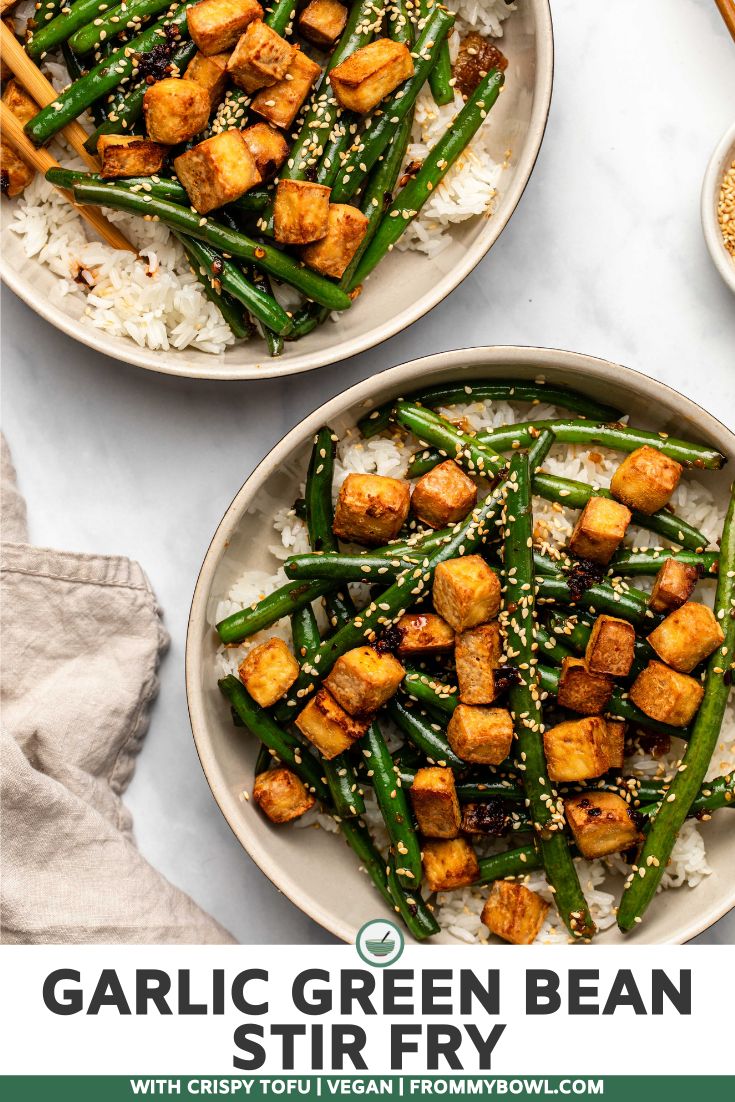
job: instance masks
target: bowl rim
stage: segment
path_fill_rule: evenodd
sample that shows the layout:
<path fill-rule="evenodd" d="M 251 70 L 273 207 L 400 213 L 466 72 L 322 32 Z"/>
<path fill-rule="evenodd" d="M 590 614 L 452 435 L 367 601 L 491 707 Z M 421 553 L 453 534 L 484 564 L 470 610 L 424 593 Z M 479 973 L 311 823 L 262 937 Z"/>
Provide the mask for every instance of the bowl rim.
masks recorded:
<path fill-rule="evenodd" d="M 636 370 L 602 358 L 550 347 L 497 345 L 472 347 L 437 353 L 398 364 L 349 387 L 316 408 L 280 438 L 247 477 L 226 510 L 210 542 L 198 574 L 189 613 L 185 650 L 185 685 L 190 723 L 198 757 L 210 790 L 232 832 L 258 868 L 290 902 L 334 936 L 349 944 L 355 939 L 352 927 L 321 904 L 305 897 L 290 868 L 271 867 L 267 845 L 236 811 L 225 785 L 218 783 L 215 755 L 208 738 L 204 694 L 201 687 L 203 625 L 207 622 L 206 612 L 214 574 L 234 530 L 240 525 L 251 497 L 292 452 L 321 426 L 349 409 L 373 400 L 374 391 L 396 381 L 405 392 L 425 376 L 429 381 L 433 372 L 494 365 L 512 370 L 514 365 L 531 363 L 542 372 L 546 368 L 568 371 L 574 376 L 605 381 L 613 377 L 654 402 L 664 394 L 675 399 L 683 411 L 714 439 L 724 436 L 730 442 L 729 453 L 735 455 L 735 433 L 704 408 L 664 382 Z M 717 904 L 682 927 L 675 936 L 663 942 L 642 944 L 682 944 L 699 935 L 735 907 L 735 881 Z"/>
<path fill-rule="evenodd" d="M 538 21 L 536 41 L 536 67 L 532 109 L 523 154 L 517 163 L 512 186 L 504 193 L 503 214 L 487 221 L 488 234 L 481 233 L 464 254 L 433 286 L 410 307 L 362 335 L 331 344 L 328 350 L 301 353 L 287 365 L 277 359 L 238 367 L 226 366 L 226 353 L 216 356 L 202 356 L 195 364 L 187 355 L 188 350 L 153 350 L 140 347 L 130 338 L 124 349 L 106 347 L 107 333 L 91 326 L 86 326 L 54 304 L 40 299 L 31 282 L 12 268 L 4 256 L 0 255 L 0 279 L 32 310 L 68 336 L 89 348 L 112 359 L 161 374 L 212 381 L 244 381 L 288 377 L 317 369 L 372 349 L 406 329 L 446 299 L 472 272 L 495 244 L 515 212 L 533 173 L 547 127 L 551 104 L 554 70 L 554 39 L 550 0 L 532 0 Z"/>
<path fill-rule="evenodd" d="M 709 160 L 702 184 L 700 208 L 703 233 L 709 253 L 720 275 L 727 286 L 735 293 L 735 258 L 730 255 L 724 245 L 717 217 L 717 207 L 722 177 L 728 161 L 735 160 L 735 120 L 727 129 L 718 142 Z"/>

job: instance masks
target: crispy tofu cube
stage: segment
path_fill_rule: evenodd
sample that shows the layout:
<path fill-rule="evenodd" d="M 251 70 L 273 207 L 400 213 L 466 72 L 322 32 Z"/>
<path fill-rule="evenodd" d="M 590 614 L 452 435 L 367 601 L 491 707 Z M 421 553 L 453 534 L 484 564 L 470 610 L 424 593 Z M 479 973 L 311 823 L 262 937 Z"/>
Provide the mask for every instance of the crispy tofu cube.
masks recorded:
<path fill-rule="evenodd" d="M 625 749 L 625 737 L 627 729 L 627 725 L 625 721 L 608 716 L 606 720 L 606 724 L 608 739 L 607 749 L 608 763 L 608 768 L 622 770 L 624 765 Z"/>
<path fill-rule="evenodd" d="M 510 816 L 508 812 L 508 804 L 500 799 L 494 798 L 480 801 L 467 803 L 462 806 L 462 814 L 460 826 L 460 831 L 465 834 L 475 834 L 490 837 L 499 837 L 507 834 L 510 824 Z"/>
<path fill-rule="evenodd" d="M 458 633 L 495 618 L 499 613 L 501 585 L 497 575 L 479 555 L 470 555 L 440 562 L 435 571 L 432 591 L 434 608 Z"/>
<path fill-rule="evenodd" d="M 192 81 L 203 87 L 209 97 L 210 105 L 210 110 L 218 103 L 224 94 L 227 83 L 227 63 L 230 56 L 229 51 L 207 56 L 198 51 L 184 72 L 184 79 Z"/>
<path fill-rule="evenodd" d="M 251 104 L 251 110 L 266 119 L 272 124 L 282 129 L 290 128 L 314 84 L 321 73 L 321 67 L 301 51 L 297 49 L 284 79 L 272 86 L 257 93 Z"/>
<path fill-rule="evenodd" d="M 347 21 L 348 11 L 344 5 L 336 0 L 311 0 L 299 15 L 298 24 L 299 32 L 309 41 L 318 47 L 326 48 L 332 45 L 341 35 Z"/>
<path fill-rule="evenodd" d="M 475 506 L 477 499 L 477 486 L 453 460 L 449 459 L 438 465 L 421 477 L 415 485 L 412 497 L 412 512 L 426 525 L 438 529 L 457 522 L 465 518 Z"/>
<path fill-rule="evenodd" d="M 700 705 L 704 691 L 702 684 L 695 678 L 672 669 L 662 663 L 652 660 L 636 679 L 631 688 L 629 695 L 630 699 L 640 710 L 653 719 L 677 727 L 686 727 L 694 717 Z"/>
<path fill-rule="evenodd" d="M 250 651 L 239 667 L 239 676 L 249 693 L 260 706 L 266 708 L 276 703 L 288 690 L 298 677 L 300 665 L 284 641 L 279 638 L 272 638 Z"/>
<path fill-rule="evenodd" d="M 423 844 L 422 857 L 424 878 L 431 892 L 449 891 L 472 884 L 479 877 L 479 865 L 473 849 L 466 839 L 459 837 L 453 839 L 428 841 Z"/>
<path fill-rule="evenodd" d="M 340 705 L 352 716 L 368 716 L 379 710 L 396 692 L 405 674 L 405 670 L 399 661 L 389 652 L 380 653 L 370 645 L 352 649 L 338 658 L 324 683 Z"/>
<path fill-rule="evenodd" d="M 274 236 L 278 242 L 291 245 L 303 245 L 326 236 L 329 226 L 329 202 L 330 188 L 310 181 L 288 180 L 280 180 L 277 186 L 274 204 Z"/>
<path fill-rule="evenodd" d="M 400 656 L 427 656 L 450 652 L 454 648 L 455 633 L 449 624 L 436 614 L 415 612 L 406 614 L 399 619 L 395 626 L 400 635 L 400 642 L 395 652 Z"/>
<path fill-rule="evenodd" d="M 457 636 L 455 652 L 455 658 L 460 700 L 465 704 L 472 705 L 491 704 L 497 695 L 494 682 L 494 670 L 499 667 L 502 650 L 499 622 L 495 621 L 463 632 Z"/>
<path fill-rule="evenodd" d="M 370 114 L 380 102 L 413 74 L 414 68 L 411 52 L 405 44 L 384 38 L 380 38 L 358 49 L 329 73 L 329 80 L 338 101 L 343 108 L 361 114 Z"/>
<path fill-rule="evenodd" d="M 307 266 L 326 276 L 337 279 L 341 278 L 356 253 L 366 234 L 369 220 L 357 207 L 347 204 L 330 204 L 328 210 L 328 229 L 326 235 L 303 249 L 301 255 Z"/>
<path fill-rule="evenodd" d="M 285 768 L 277 768 L 261 773 L 256 777 L 253 789 L 253 798 L 260 809 L 272 822 L 280 824 L 288 822 L 300 817 L 314 805 L 315 797 L 309 793 L 301 780 L 296 774 Z"/>
<path fill-rule="evenodd" d="M 335 511 L 333 531 L 342 540 L 373 546 L 379 546 L 389 542 L 397 536 L 406 520 L 410 503 L 410 488 L 407 482 L 383 476 L 364 474 L 349 474 L 340 488 Z"/>
<path fill-rule="evenodd" d="M 187 22 L 190 36 L 201 52 L 206 56 L 218 54 L 233 48 L 250 23 L 256 20 L 262 20 L 264 12 L 257 0 L 204 0 L 187 9 Z"/>
<path fill-rule="evenodd" d="M 681 464 L 665 455 L 655 448 L 645 445 L 626 456 L 613 475 L 609 486 L 613 496 L 631 509 L 650 515 L 666 506 L 678 485 L 683 469 Z"/>
<path fill-rule="evenodd" d="M 21 158 L 10 145 L 5 142 L 0 142 L 0 192 L 9 198 L 13 198 L 21 194 L 34 178 L 35 170 L 25 162 Z"/>
<path fill-rule="evenodd" d="M 614 686 L 612 679 L 606 675 L 592 672 L 588 668 L 584 659 L 572 657 L 563 658 L 557 698 L 560 706 L 583 715 L 600 715 L 608 705 Z"/>
<path fill-rule="evenodd" d="M 465 761 L 482 764 L 498 765 L 505 760 L 510 752 L 513 736 L 513 722 L 509 711 L 500 708 L 478 707 L 460 703 L 453 712 L 447 728 L 448 741 L 455 754 Z"/>
<path fill-rule="evenodd" d="M 566 818 L 578 848 L 585 858 L 597 858 L 627 850 L 643 840 L 636 824 L 634 811 L 623 798 L 613 792 L 597 791 L 572 797 L 564 801 Z"/>
<path fill-rule="evenodd" d="M 143 108 L 148 136 L 153 141 L 168 145 L 175 145 L 189 140 L 201 132 L 207 124 L 210 111 L 210 99 L 204 88 L 195 82 L 176 78 L 166 78 L 155 83 L 148 88 L 144 97 Z"/>
<path fill-rule="evenodd" d="M 481 920 L 493 934 L 511 943 L 528 945 L 534 942 L 544 923 L 550 905 L 537 893 L 516 882 L 505 880 L 499 880 L 494 882 L 482 911 Z"/>
<path fill-rule="evenodd" d="M 682 563 L 672 558 L 667 558 L 663 563 L 655 579 L 649 601 L 649 606 L 654 612 L 665 613 L 680 607 L 690 598 L 697 584 L 699 573 L 696 567 Z"/>
<path fill-rule="evenodd" d="M 663 661 L 681 673 L 689 673 L 716 650 L 724 642 L 724 633 L 712 610 L 706 605 L 690 601 L 671 613 L 666 618 L 648 637 L 648 642 Z"/>
<path fill-rule="evenodd" d="M 275 84 L 284 78 L 293 58 L 295 50 L 284 38 L 262 21 L 254 21 L 249 24 L 245 32 L 239 39 L 227 65 L 227 72 L 234 83 L 248 93 L 252 93 Z"/>
<path fill-rule="evenodd" d="M 550 780 L 557 782 L 574 782 L 601 776 L 609 767 L 609 737 L 605 720 L 600 716 L 590 716 L 579 720 L 566 721 L 547 729 L 543 736 L 545 754 Z"/>
<path fill-rule="evenodd" d="M 174 160 L 175 171 L 197 213 L 205 214 L 235 200 L 261 181 L 255 161 L 239 130 L 226 130 L 198 144 Z"/>
<path fill-rule="evenodd" d="M 12 79 L 7 82 L 3 90 L 2 97 L 3 104 L 8 107 L 20 122 L 24 125 L 38 113 L 39 108 L 34 100 L 16 80 Z"/>
<path fill-rule="evenodd" d="M 321 688 L 296 717 L 295 723 L 299 730 L 320 752 L 325 759 L 330 760 L 346 750 L 366 733 L 370 720 L 358 720 L 349 715 L 337 702 L 326 689 Z"/>
<path fill-rule="evenodd" d="M 437 767 L 419 768 L 416 774 L 409 793 L 420 831 L 426 838 L 455 838 L 459 832 L 461 815 L 452 769 Z"/>
<path fill-rule="evenodd" d="M 585 506 L 577 521 L 569 542 L 569 549 L 574 555 L 606 566 L 625 535 L 631 516 L 629 509 L 617 502 L 603 497 L 592 497 Z"/>
<path fill-rule="evenodd" d="M 161 170 L 167 151 L 167 147 L 143 138 L 131 135 L 111 135 L 101 135 L 98 141 L 97 152 L 101 160 L 100 175 L 105 178 L 146 176 L 155 174 Z"/>
<path fill-rule="evenodd" d="M 635 629 L 629 622 L 602 613 L 597 618 L 593 626 L 586 649 L 585 657 L 588 669 L 593 673 L 606 674 L 612 677 L 624 677 L 628 675 L 634 659 L 635 649 Z"/>
<path fill-rule="evenodd" d="M 266 123 L 261 121 L 240 132 L 254 160 L 263 181 L 267 180 L 274 176 L 285 160 L 288 154 L 288 145 L 281 133 Z"/>

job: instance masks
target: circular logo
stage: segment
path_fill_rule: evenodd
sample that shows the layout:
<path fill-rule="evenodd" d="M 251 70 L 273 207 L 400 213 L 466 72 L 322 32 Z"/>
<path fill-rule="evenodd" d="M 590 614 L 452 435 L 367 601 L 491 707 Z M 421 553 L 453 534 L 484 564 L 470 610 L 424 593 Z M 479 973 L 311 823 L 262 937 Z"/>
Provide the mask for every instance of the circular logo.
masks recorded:
<path fill-rule="evenodd" d="M 404 935 L 398 926 L 390 920 L 383 919 L 369 920 L 362 926 L 358 933 L 356 940 L 356 948 L 359 955 L 364 962 L 374 967 L 387 967 L 398 960 L 404 949 Z"/>

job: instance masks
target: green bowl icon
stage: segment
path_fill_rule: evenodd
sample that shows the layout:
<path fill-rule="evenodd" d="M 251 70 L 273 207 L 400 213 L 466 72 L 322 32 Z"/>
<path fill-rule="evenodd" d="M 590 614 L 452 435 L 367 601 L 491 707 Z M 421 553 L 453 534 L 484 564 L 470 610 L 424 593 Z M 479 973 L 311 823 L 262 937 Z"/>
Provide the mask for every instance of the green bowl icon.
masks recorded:
<path fill-rule="evenodd" d="M 365 944 L 367 952 L 378 958 L 389 956 L 393 951 L 395 947 L 395 941 L 392 938 L 384 940 L 367 940 Z"/>

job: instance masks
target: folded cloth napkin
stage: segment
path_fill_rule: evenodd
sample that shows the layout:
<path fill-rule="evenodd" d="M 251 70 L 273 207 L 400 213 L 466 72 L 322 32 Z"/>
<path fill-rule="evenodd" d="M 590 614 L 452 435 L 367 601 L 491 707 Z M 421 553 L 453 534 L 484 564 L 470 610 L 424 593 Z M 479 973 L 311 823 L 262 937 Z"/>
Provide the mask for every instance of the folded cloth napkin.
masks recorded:
<path fill-rule="evenodd" d="M 150 705 L 157 691 L 157 667 L 168 640 L 152 588 L 139 564 L 124 558 L 78 554 L 37 548 L 28 544 L 25 504 L 17 488 L 12 461 L 3 438 L 1 479 L 3 544 L 0 548 L 2 596 L 2 663 L 0 679 L 2 710 L 0 807 L 0 940 L 5 943 L 220 943 L 234 940 L 224 929 L 148 864 L 134 845 L 131 816 L 122 803 L 148 725 Z"/>

